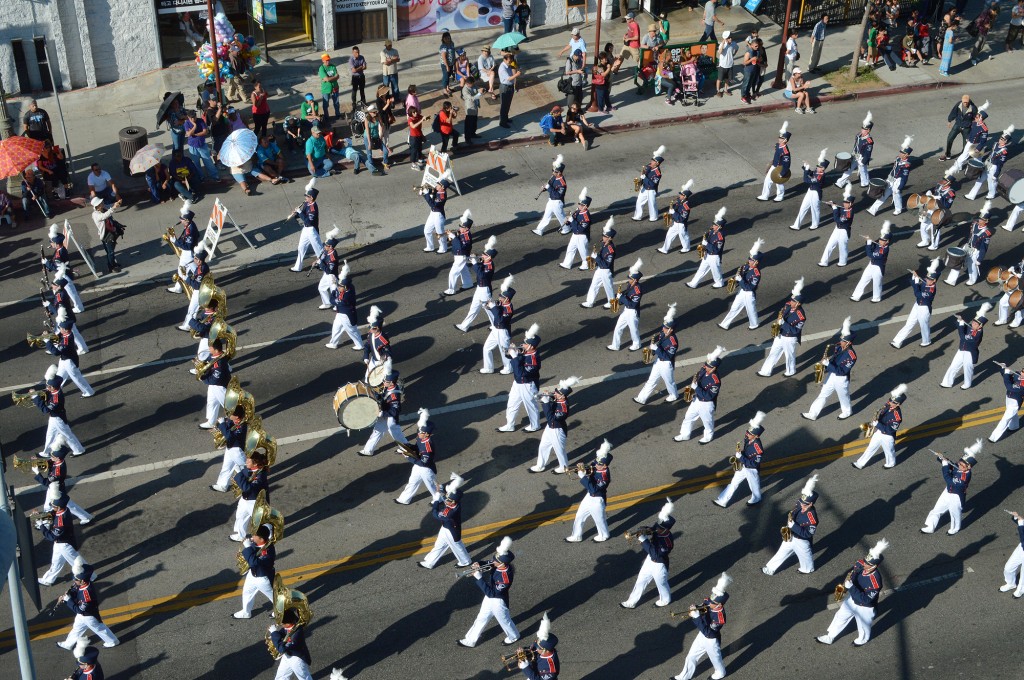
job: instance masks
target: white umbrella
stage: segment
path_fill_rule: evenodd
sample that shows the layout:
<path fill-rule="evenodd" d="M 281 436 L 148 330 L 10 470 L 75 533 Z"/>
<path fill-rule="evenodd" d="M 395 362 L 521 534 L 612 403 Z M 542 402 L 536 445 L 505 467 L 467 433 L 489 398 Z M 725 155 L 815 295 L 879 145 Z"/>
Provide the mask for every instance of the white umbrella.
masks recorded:
<path fill-rule="evenodd" d="M 254 155 L 258 142 L 255 134 L 251 129 L 243 128 L 230 133 L 221 146 L 219 153 L 219 159 L 226 167 L 237 167 L 242 165 Z"/>

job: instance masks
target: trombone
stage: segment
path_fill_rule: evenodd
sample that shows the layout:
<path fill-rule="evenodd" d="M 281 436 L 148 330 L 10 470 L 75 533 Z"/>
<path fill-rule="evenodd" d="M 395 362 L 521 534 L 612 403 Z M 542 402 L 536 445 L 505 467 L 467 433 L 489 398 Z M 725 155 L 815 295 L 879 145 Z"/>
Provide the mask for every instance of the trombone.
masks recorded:
<path fill-rule="evenodd" d="M 478 566 L 456 572 L 456 578 L 459 578 L 472 575 L 478 573 L 486 573 L 491 571 L 495 568 L 493 562 L 486 562 Z"/>
<path fill-rule="evenodd" d="M 44 396 L 47 391 L 40 389 L 38 390 L 33 390 L 23 393 L 12 392 L 11 395 L 13 403 L 17 406 L 30 407 L 32 406 L 32 400 L 37 396 Z"/>
<path fill-rule="evenodd" d="M 670 612 L 669 614 L 671 618 L 684 617 L 689 617 L 692 611 L 696 611 L 701 614 L 705 614 L 709 611 L 710 607 L 706 605 L 690 605 L 688 610 L 677 612 Z"/>

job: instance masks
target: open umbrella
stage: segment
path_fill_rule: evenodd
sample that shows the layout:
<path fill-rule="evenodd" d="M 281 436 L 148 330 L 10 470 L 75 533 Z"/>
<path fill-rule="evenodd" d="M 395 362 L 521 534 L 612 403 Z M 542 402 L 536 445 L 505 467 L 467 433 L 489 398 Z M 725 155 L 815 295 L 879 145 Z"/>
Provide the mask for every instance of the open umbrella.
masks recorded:
<path fill-rule="evenodd" d="M 133 157 L 129 163 L 129 167 L 132 174 L 140 174 L 145 172 L 150 168 L 159 164 L 166 151 L 163 145 L 158 143 L 143 146 Z"/>
<path fill-rule="evenodd" d="M 229 167 L 241 166 L 254 155 L 257 145 L 257 137 L 251 129 L 243 128 L 230 133 L 221 146 L 219 153 L 219 161 Z"/>
<path fill-rule="evenodd" d="M 40 158 L 44 145 L 43 141 L 21 136 L 13 136 L 0 141 L 0 178 L 5 178 L 17 175 Z"/>
<path fill-rule="evenodd" d="M 503 50 L 517 45 L 527 39 L 526 36 L 518 32 L 510 32 L 501 35 L 492 45 L 492 50 Z"/>
<path fill-rule="evenodd" d="M 182 108 L 184 105 L 184 95 L 180 92 L 171 92 L 166 94 L 157 112 L 157 128 L 165 121 L 172 105 L 177 100 Z"/>

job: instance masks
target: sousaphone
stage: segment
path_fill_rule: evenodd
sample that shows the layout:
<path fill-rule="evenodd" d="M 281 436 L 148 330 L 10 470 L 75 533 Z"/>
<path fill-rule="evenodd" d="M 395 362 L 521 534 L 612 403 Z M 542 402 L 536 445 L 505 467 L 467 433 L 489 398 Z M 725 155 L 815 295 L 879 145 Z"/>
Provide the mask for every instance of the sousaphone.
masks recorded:
<path fill-rule="evenodd" d="M 272 467 L 276 462 L 277 448 L 276 440 L 265 432 L 263 428 L 262 418 L 256 414 L 248 423 L 248 429 L 245 444 L 245 454 L 248 458 L 253 452 L 260 450 L 266 454 L 268 463 L 268 467 Z"/>
<path fill-rule="evenodd" d="M 228 315 L 226 299 L 226 293 L 220 288 L 215 285 L 212 275 L 207 274 L 203 280 L 198 292 L 198 302 L 200 307 L 205 307 L 211 299 L 216 299 L 218 303 L 218 313 L 223 319 Z"/>
<path fill-rule="evenodd" d="M 245 412 L 243 422 L 250 422 L 255 416 L 255 401 L 253 395 L 241 388 L 237 375 L 233 375 L 226 389 L 224 404 L 225 413 L 231 415 L 237 406 L 241 405 Z"/>

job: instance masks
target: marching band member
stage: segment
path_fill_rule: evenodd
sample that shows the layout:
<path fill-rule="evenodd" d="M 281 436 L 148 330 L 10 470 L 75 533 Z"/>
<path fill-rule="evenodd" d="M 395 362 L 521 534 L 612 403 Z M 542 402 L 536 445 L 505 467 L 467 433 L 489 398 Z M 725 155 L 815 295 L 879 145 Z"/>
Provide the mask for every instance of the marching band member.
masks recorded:
<path fill-rule="evenodd" d="M 965 390 L 970 388 L 973 382 L 974 368 L 978 360 L 980 345 L 983 339 L 983 327 L 987 320 L 986 316 L 992 305 L 986 302 L 982 304 L 973 320 L 968 325 L 959 314 L 955 315 L 958 326 L 959 346 L 939 386 L 946 388 L 951 388 L 958 373 L 963 369 L 964 379 L 961 389 Z"/>
<path fill-rule="evenodd" d="M 675 358 L 679 348 L 679 343 L 675 333 L 676 315 L 676 303 L 670 304 L 662 325 L 661 331 L 653 337 L 650 346 L 655 358 L 647 381 L 637 396 L 632 400 L 643 406 L 653 393 L 659 379 L 664 383 L 668 394 L 665 401 L 672 402 L 677 401 L 678 395 L 674 376 Z"/>
<path fill-rule="evenodd" d="M 994 325 L 999 326 L 1007 324 L 1009 319 L 1010 305 L 1010 298 L 1011 292 L 1004 291 L 997 304 L 997 319 Z M 1024 320 L 1024 311 L 1018 308 L 1015 311 L 1012 322 L 1009 324 L 1011 328 L 1018 328 Z M 1024 259 L 1020 262 L 1008 268 L 1008 272 L 1013 276 L 1021 277 L 1024 273 Z"/>
<path fill-rule="evenodd" d="M 295 264 L 290 270 L 294 272 L 302 272 L 303 264 L 307 251 L 311 249 L 315 257 L 319 258 L 324 250 L 319 233 L 319 208 L 316 202 L 319 192 L 315 187 L 317 179 L 314 175 L 304 188 L 304 203 L 293 211 L 289 217 L 294 217 L 301 226 L 301 231 L 297 249 L 297 256 Z"/>
<path fill-rule="evenodd" d="M 99 651 L 97 648 L 90 646 L 88 637 L 83 637 L 77 641 L 73 649 L 77 667 L 69 676 L 68 680 L 104 680 L 105 676 L 102 667 L 98 661 Z"/>
<path fill-rule="evenodd" d="M 612 343 L 606 347 L 613 352 L 621 349 L 620 341 L 622 332 L 628 328 L 631 341 L 630 351 L 638 351 L 641 347 L 641 341 L 639 333 L 639 323 L 638 312 L 643 295 L 643 291 L 639 283 L 643 275 L 640 269 L 643 265 L 642 259 L 638 259 L 630 269 L 626 287 L 618 296 L 618 301 L 623 308 L 618 316 L 612 337 Z"/>
<path fill-rule="evenodd" d="M 874 217 L 891 196 L 894 204 L 894 215 L 900 215 L 903 210 L 903 203 L 901 192 L 905 187 L 908 179 L 911 166 L 909 160 L 909 155 L 913 150 L 910 145 L 914 137 L 907 135 L 904 139 L 898 155 L 886 180 L 886 186 L 883 196 L 875 201 L 867 211 Z"/>
<path fill-rule="evenodd" d="M 195 213 L 191 210 L 192 206 L 191 201 L 186 200 L 179 213 L 179 222 L 182 232 L 175 237 L 174 244 L 181 250 L 177 267 L 178 272 L 184 270 L 193 262 L 194 257 L 193 250 L 196 245 L 201 242 L 201 236 L 197 226 L 194 221 Z M 172 293 L 182 293 L 181 282 L 176 280 L 174 285 L 166 290 Z"/>
<path fill-rule="evenodd" d="M 446 231 L 443 237 L 451 241 L 451 250 L 453 257 L 453 262 L 448 277 L 448 286 L 443 295 L 453 295 L 463 289 L 468 289 L 472 287 L 472 278 L 469 273 L 467 263 L 472 251 L 472 240 L 471 229 L 473 225 L 472 212 L 466 208 L 460 219 L 458 233 Z"/>
<path fill-rule="evenodd" d="M 671 592 L 668 580 L 668 570 L 671 552 L 675 544 L 670 531 L 676 521 L 672 514 L 675 506 L 669 498 L 658 514 L 658 521 L 651 527 L 640 527 L 637 533 L 640 544 L 646 555 L 633 589 L 628 599 L 620 603 L 621 607 L 629 609 L 635 608 L 648 584 L 653 580 L 658 591 L 659 598 L 654 605 L 658 607 L 665 607 L 671 603 Z"/>
<path fill-rule="evenodd" d="M 85 308 L 73 280 L 70 264 L 70 254 L 64 243 L 65 235 L 59 231 L 59 227 L 55 224 L 50 226 L 48 234 L 50 242 L 50 247 L 55 251 L 50 258 L 42 257 L 42 264 L 47 271 L 55 272 L 55 277 L 64 278 L 67 282 L 65 288 L 73 304 L 72 311 L 76 314 L 83 313 Z"/>
<path fill-rule="evenodd" d="M 927 534 L 934 533 L 943 514 L 948 512 L 950 516 L 950 527 L 947 531 L 948 536 L 956 534 L 960 530 L 962 509 L 966 499 L 967 489 L 971 480 L 973 468 L 977 463 L 977 457 L 981 452 L 983 444 L 980 438 L 969 447 L 964 449 L 964 454 L 955 465 L 940 454 L 935 454 L 941 463 L 942 473 L 946 486 L 933 508 L 926 517 L 925 524 L 920 531 Z"/>
<path fill-rule="evenodd" d="M 770 377 L 773 369 L 779 358 L 784 355 L 785 368 L 784 376 L 790 377 L 796 374 L 796 346 L 802 342 L 802 331 L 807 319 L 802 303 L 802 290 L 804 286 L 804 276 L 795 282 L 790 298 L 779 311 L 776 323 L 779 327 L 778 335 L 773 338 L 772 345 L 767 356 L 758 373 L 761 377 Z"/>
<path fill-rule="evenodd" d="M 373 456 L 375 448 L 385 432 L 389 433 L 393 440 L 402 444 L 409 444 L 398 424 L 401 408 L 402 390 L 396 385 L 400 373 L 392 367 L 392 361 L 389 357 L 384 363 L 385 373 L 383 384 L 384 391 L 379 399 L 380 409 L 369 438 L 364 446 L 358 453 L 364 456 Z"/>
<path fill-rule="evenodd" d="M 86 564 L 82 557 L 78 555 L 73 562 L 72 569 L 74 584 L 59 600 L 67 606 L 74 615 L 73 625 L 65 641 L 56 645 L 66 650 L 72 650 L 89 629 L 103 639 L 104 647 L 111 648 L 117 646 L 120 642 L 116 636 L 102 620 L 99 609 L 100 599 L 95 584 L 93 583 L 95 572 L 92 566 Z"/>
<path fill-rule="evenodd" d="M 494 372 L 494 366 L 492 352 L 497 349 L 502 363 L 501 375 L 508 375 L 512 372 L 508 356 L 512 319 L 514 312 L 512 300 L 517 291 L 512 287 L 514 276 L 510 274 L 506 277 L 501 286 L 497 302 L 489 301 L 485 306 L 484 310 L 490 319 L 491 325 L 489 334 L 483 345 L 483 367 L 479 372 L 483 374 L 490 374 Z"/>
<path fill-rule="evenodd" d="M 860 186 L 866 189 L 869 185 L 869 168 L 874 142 L 870 132 L 873 127 L 872 115 L 869 110 L 862 124 L 861 129 L 853 144 L 853 157 L 850 167 L 844 171 L 835 184 L 840 189 L 850 184 L 850 178 L 855 168 L 859 174 Z"/>
<path fill-rule="evenodd" d="M 592 540 L 596 542 L 605 542 L 610 536 L 607 525 L 606 508 L 607 489 L 610 483 L 610 473 L 609 466 L 613 458 L 610 444 L 605 438 L 597 452 L 592 471 L 576 470 L 581 484 L 587 492 L 580 503 L 574 519 L 572 534 L 563 540 L 570 543 L 582 542 L 583 527 L 588 517 L 594 520 L 596 534 Z"/>
<path fill-rule="evenodd" d="M 539 397 L 544 411 L 546 423 L 538 449 L 538 455 L 536 464 L 528 469 L 531 473 L 543 472 L 553 451 L 558 462 L 558 467 L 554 470 L 554 474 L 561 474 L 566 472 L 568 465 L 565 450 L 565 445 L 568 427 L 567 420 L 569 412 L 567 398 L 573 391 L 573 387 L 579 383 L 579 378 L 574 376 L 559 382 L 557 387 L 550 395 L 541 393 Z"/>
<path fill-rule="evenodd" d="M 803 164 L 804 176 L 804 182 L 808 188 L 800 207 L 798 214 L 794 223 L 790 225 L 790 229 L 799 230 L 805 215 L 810 212 L 811 222 L 810 229 L 814 230 L 819 227 L 820 217 L 820 206 L 822 199 L 822 189 L 824 181 L 824 175 L 829 163 L 826 157 L 827 149 L 822 149 L 817 161 L 816 167 L 812 170 L 807 162 Z"/>
<path fill-rule="evenodd" d="M 957 173 L 961 172 L 965 163 L 973 156 L 976 151 L 982 152 L 988 144 L 989 130 L 985 121 L 989 115 L 987 111 L 990 102 L 986 100 L 976 111 L 967 140 L 963 150 L 954 163 L 954 167 Z"/>
<path fill-rule="evenodd" d="M 748 329 L 753 330 L 758 329 L 758 315 L 756 307 L 756 291 L 761 280 L 761 273 L 759 267 L 761 256 L 759 251 L 765 243 L 764 239 L 759 238 L 751 248 L 747 262 L 741 266 L 735 276 L 735 280 L 740 284 L 729 311 L 719 326 L 724 330 L 728 330 L 730 323 L 739 315 L 742 310 L 746 311 L 748 318 Z"/>
<path fill-rule="evenodd" d="M 65 496 L 68 510 L 78 519 L 81 525 L 85 525 L 92 521 L 93 516 L 68 497 L 66 485 L 67 473 L 66 456 L 70 450 L 63 435 L 57 434 L 50 445 L 41 453 L 40 457 L 48 460 L 48 464 L 45 478 L 38 472 L 34 477 L 44 488 L 49 489 L 50 484 L 56 483 L 61 494 Z M 52 509 L 44 505 L 44 513 Z"/>
<path fill-rule="evenodd" d="M 53 297 L 52 302 L 43 301 L 42 305 L 49 315 L 56 317 L 62 309 L 66 317 L 72 324 L 72 334 L 78 347 L 79 354 L 86 354 L 89 349 L 76 324 L 76 317 L 70 297 L 66 290 L 68 279 L 58 275 L 50 284 Z"/>
<path fill-rule="evenodd" d="M 883 586 L 883 578 L 877 568 L 883 559 L 882 553 L 890 546 L 887 540 L 881 538 L 863 559 L 856 562 L 843 583 L 844 591 L 849 591 L 849 597 L 845 599 L 833 618 L 825 634 L 815 638 L 817 642 L 829 645 L 842 633 L 852 618 L 856 623 L 858 636 L 853 642 L 853 646 L 862 646 L 869 641 L 879 594 Z"/>
<path fill-rule="evenodd" d="M 193 335 L 199 339 L 197 350 L 196 359 L 202 362 L 208 361 L 210 357 L 209 346 L 209 336 L 212 325 L 218 317 L 219 301 L 212 296 L 208 303 L 189 320 L 189 325 Z M 197 374 L 194 367 L 188 370 L 193 375 Z"/>
<path fill-rule="evenodd" d="M 566 219 L 564 213 L 564 201 L 567 188 L 567 184 L 563 174 L 565 167 L 563 155 L 558 153 L 552 164 L 552 175 L 541 188 L 541 193 L 546 191 L 548 195 L 548 200 L 546 204 L 544 213 L 537 227 L 532 231 L 539 236 L 544 234 L 544 230 L 552 218 L 556 219 L 561 230 L 566 226 Z"/>
<path fill-rule="evenodd" d="M 1009 512 L 1018 531 L 1018 543 L 1005 564 L 1003 573 L 1005 582 L 1000 588 L 1000 593 L 1015 590 L 1014 597 L 1019 598 L 1024 597 L 1024 578 L 1019 578 L 1018 574 L 1024 565 L 1024 518 L 1018 512 Z"/>
<path fill-rule="evenodd" d="M 229 536 L 230 541 L 243 542 L 255 503 L 260 492 L 265 491 L 267 503 L 270 495 L 268 480 L 268 460 L 265 454 L 257 450 L 252 452 L 246 459 L 244 468 L 237 468 L 232 479 L 240 491 L 237 503 L 233 534 Z"/>
<path fill-rule="evenodd" d="M 989 441 L 995 443 L 1007 430 L 1016 431 L 1019 427 L 1018 413 L 1024 400 L 1024 371 L 1014 371 L 1001 362 L 994 362 L 999 365 L 1006 392 L 1005 397 L 1005 411 L 989 438 Z"/>
<path fill-rule="evenodd" d="M 742 482 L 746 481 L 751 493 L 751 498 L 747 500 L 747 505 L 754 505 L 760 502 L 761 496 L 760 476 L 759 472 L 764 451 L 760 436 L 764 433 L 765 429 L 762 424 L 766 415 L 763 411 L 758 411 L 750 421 L 744 435 L 741 449 L 736 454 L 742 468 L 735 470 L 730 482 L 720 493 L 713 502 L 717 506 L 725 508 Z"/>
<path fill-rule="evenodd" d="M 776 191 L 775 202 L 780 202 L 784 199 L 785 188 L 784 184 L 773 182 L 772 173 L 776 168 L 780 168 L 781 174 L 788 177 L 790 173 L 791 155 L 787 144 L 792 135 L 788 130 L 788 121 L 784 121 L 779 133 L 778 141 L 773 149 L 773 158 L 768 168 L 764 181 L 761 194 L 757 198 L 762 201 L 768 201 L 773 183 Z"/>
<path fill-rule="evenodd" d="M 665 146 L 661 145 L 652 153 L 652 160 L 641 168 L 641 188 L 637 196 L 634 213 L 632 217 L 632 221 L 641 221 L 645 204 L 648 209 L 650 222 L 656 222 L 659 218 L 656 204 L 657 194 L 662 175 L 660 165 L 664 160 L 663 156 L 666 150 Z"/>
<path fill-rule="evenodd" d="M 329 293 L 331 289 L 332 276 L 335 280 L 338 276 L 339 260 L 335 247 L 339 243 L 340 229 L 334 226 L 326 235 L 323 248 L 317 257 L 317 261 L 314 266 L 322 271 L 322 275 L 317 287 L 322 302 L 318 309 L 325 310 L 331 308 Z"/>
<path fill-rule="evenodd" d="M 686 285 L 691 289 L 695 289 L 706 274 L 711 273 L 714 282 L 712 287 L 720 288 L 726 285 L 722 277 L 721 259 L 724 252 L 725 235 L 722 231 L 727 223 L 725 217 L 727 211 L 726 207 L 722 207 L 717 212 L 710 230 L 704 236 L 702 240 L 703 256 L 693 277 Z"/>
<path fill-rule="evenodd" d="M 879 450 L 883 451 L 885 459 L 884 468 L 888 469 L 896 466 L 896 457 L 894 444 L 895 436 L 903 421 L 901 406 L 907 399 L 907 384 L 900 384 L 891 393 L 886 403 L 877 413 L 875 417 L 868 425 L 874 430 L 867 447 L 863 454 L 851 465 L 858 469 L 863 469 L 871 459 Z"/>
<path fill-rule="evenodd" d="M 496 552 L 495 559 L 490 563 L 492 567 L 485 577 L 480 569 L 472 574 L 484 596 L 478 616 L 464 638 L 458 641 L 459 645 L 470 648 L 474 647 L 491 617 L 495 618 L 506 634 L 502 644 L 507 646 L 515 643 L 521 636 L 513 621 L 509 611 L 509 595 L 515 572 L 512 562 L 516 557 L 511 551 L 512 539 L 504 536 Z M 474 562 L 472 567 L 481 567 L 480 563 Z"/>
<path fill-rule="evenodd" d="M 189 321 L 195 316 L 199 306 L 199 291 L 205 278 L 210 272 L 209 266 L 206 262 L 209 254 L 204 245 L 201 243 L 196 245 L 193 251 L 193 263 L 187 270 L 185 281 L 193 290 L 183 323 L 177 327 L 180 331 L 190 331 Z"/>
<path fill-rule="evenodd" d="M 956 196 L 956 192 L 952 187 L 952 177 L 955 171 L 953 167 L 945 171 L 943 178 L 936 187 L 925 192 L 925 196 L 935 198 L 937 202 L 935 210 L 920 209 L 919 219 L 921 240 L 916 247 L 926 247 L 930 250 L 937 250 L 940 242 L 941 228 L 933 224 L 931 217 L 936 210 L 950 211 Z"/>
<path fill-rule="evenodd" d="M 197 426 L 201 429 L 214 429 L 225 400 L 227 386 L 231 379 L 232 373 L 229 358 L 225 355 L 222 341 L 219 338 L 209 345 L 211 358 L 206 369 L 200 378 L 207 386 L 207 398 L 205 412 L 206 420 Z"/>
<path fill-rule="evenodd" d="M 968 200 L 976 200 L 981 189 L 983 181 L 987 181 L 988 189 L 986 199 L 995 199 L 998 180 L 1009 153 L 1009 143 L 1015 129 L 1013 125 L 1009 125 L 1001 134 L 987 161 L 984 173 L 979 176 L 974 186 L 965 196 Z"/>
<path fill-rule="evenodd" d="M 79 352 L 76 346 L 76 342 L 72 334 L 74 323 L 67 318 L 67 310 L 63 307 L 58 309 L 56 320 L 59 332 L 55 341 L 46 340 L 44 345 L 47 353 L 58 358 L 58 364 L 57 375 L 65 381 L 70 378 L 81 392 L 81 397 L 87 398 L 92 396 L 96 393 L 79 369 Z"/>
<path fill-rule="evenodd" d="M 309 669 L 311 662 L 311 656 L 305 640 L 305 626 L 301 625 L 297 609 L 289 608 L 284 612 L 280 629 L 276 624 L 269 626 L 271 642 L 282 657 L 274 680 L 288 680 L 293 675 L 299 680 L 312 680 L 313 677 Z"/>
<path fill-rule="evenodd" d="M 829 266 L 829 259 L 833 250 L 838 248 L 838 267 L 846 267 L 848 255 L 848 244 L 853 218 L 852 184 L 848 182 L 845 186 L 841 208 L 832 202 L 826 202 L 831 206 L 835 225 L 818 264 L 821 268 Z"/>
<path fill-rule="evenodd" d="M 351 278 L 349 265 L 344 261 L 339 276 L 330 280 L 329 299 L 332 309 L 336 312 L 329 341 L 324 347 L 335 349 L 340 346 L 343 332 L 352 340 L 352 350 L 366 352 L 357 325 L 357 293 Z"/>
<path fill-rule="evenodd" d="M 440 494 L 436 480 L 436 453 L 432 439 L 435 428 L 434 422 L 429 419 L 429 411 L 422 407 L 418 412 L 416 448 L 416 454 L 407 456 L 412 466 L 408 482 L 400 496 L 394 502 L 401 505 L 409 505 L 421 483 L 431 496 L 433 502 L 440 500 Z"/>
<path fill-rule="evenodd" d="M 252 617 L 252 607 L 257 592 L 264 594 L 270 602 L 273 608 L 274 601 L 272 584 L 276 574 L 275 564 L 276 552 L 274 544 L 270 543 L 272 528 L 265 524 L 258 527 L 254 535 L 245 537 L 241 554 L 249 568 L 246 574 L 242 594 L 242 609 L 231 615 L 236 619 L 248 619 Z"/>
<path fill-rule="evenodd" d="M 799 562 L 798 572 L 808 575 L 814 571 L 812 544 L 818 525 L 818 517 L 813 506 L 819 495 L 814 489 L 819 475 L 815 473 L 807 481 L 802 488 L 800 496 L 789 514 L 786 527 L 790 538 L 783 538 L 780 548 L 762 569 L 764 575 L 773 576 L 790 555 L 796 554 Z"/>
<path fill-rule="evenodd" d="M 542 618 L 537 635 L 537 642 L 529 647 L 534 653 L 534 658 L 529 661 L 524 660 L 517 663 L 518 667 L 528 680 L 557 680 L 560 669 L 560 663 L 556 648 L 559 639 L 550 632 L 550 620 L 546 611 Z"/>
<path fill-rule="evenodd" d="M 515 432 L 515 422 L 520 405 L 525 408 L 530 423 L 524 432 L 536 432 L 539 428 L 539 413 L 536 398 L 540 380 L 539 374 L 541 363 L 537 350 L 541 339 L 539 335 L 539 325 L 535 323 L 531 325 L 520 348 L 510 347 L 507 353 L 509 357 L 514 380 L 509 395 L 506 411 L 506 424 L 496 430 L 500 432 Z"/>
<path fill-rule="evenodd" d="M 228 492 L 229 484 L 236 471 L 245 466 L 245 448 L 248 431 L 248 425 L 245 419 L 245 408 L 241 405 L 237 405 L 228 417 L 217 420 L 217 428 L 223 437 L 225 444 L 225 451 L 222 462 L 222 466 L 215 483 L 209 486 L 213 490 L 219 492 Z"/>
<path fill-rule="evenodd" d="M 1008 216 L 1006 224 L 1001 227 L 1008 232 L 1012 232 L 1021 213 L 1024 212 L 1024 203 L 1020 204 L 1014 205 Z"/>
<path fill-rule="evenodd" d="M 727 675 L 721 654 L 721 631 L 727 621 L 723 605 L 730 599 L 726 590 L 733 579 L 724 571 L 713 588 L 709 597 L 705 598 L 699 606 L 704 611 L 700 611 L 696 605 L 690 605 L 689 614 L 699 633 L 695 638 L 686 656 L 683 669 L 673 680 L 689 680 L 694 677 L 698 663 L 706 654 L 715 671 L 710 677 L 715 680 L 719 680 Z"/>
<path fill-rule="evenodd" d="M 870 282 L 872 288 L 871 302 L 880 303 L 883 289 L 883 279 L 885 267 L 890 249 L 890 228 L 892 224 L 888 221 L 884 221 L 880 235 L 877 242 L 866 236 L 865 250 L 868 263 L 850 299 L 856 302 L 860 300 Z"/>
<path fill-rule="evenodd" d="M 444 555 L 450 550 L 456 558 L 459 567 L 466 567 L 470 565 L 471 559 L 461 539 L 462 533 L 462 516 L 461 499 L 463 495 L 462 487 L 464 483 L 464 479 L 452 471 L 448 485 L 435 485 L 436 495 L 432 502 L 432 516 L 442 524 L 432 550 L 417 564 L 424 569 L 433 569 Z"/>
<path fill-rule="evenodd" d="M 446 179 L 442 179 L 433 187 L 422 188 L 418 191 L 430 208 L 430 212 L 424 226 L 424 234 L 426 245 L 423 252 L 434 252 L 434 243 L 436 235 L 438 243 L 437 253 L 447 253 L 447 245 L 443 233 L 446 219 L 445 208 L 447 197 L 447 190 L 453 185 Z"/>
<path fill-rule="evenodd" d="M 667 255 L 674 240 L 678 237 L 681 247 L 680 253 L 686 253 L 690 251 L 690 239 L 687 226 L 691 208 L 689 200 L 692 195 L 693 179 L 691 178 L 681 188 L 677 197 L 669 207 L 669 213 L 672 223 L 666 233 L 664 244 L 657 251 Z"/>
<path fill-rule="evenodd" d="M 612 282 L 614 273 L 615 249 L 613 240 L 617 232 L 613 227 L 615 218 L 610 217 L 603 228 L 602 233 L 602 246 L 599 252 L 593 251 L 591 256 L 595 261 L 596 266 L 590 287 L 585 301 L 579 304 L 584 308 L 593 308 L 599 291 L 603 288 L 608 301 L 603 305 L 605 309 L 610 309 L 613 292 Z"/>
<path fill-rule="evenodd" d="M 86 453 L 84 447 L 72 431 L 67 417 L 65 403 L 65 396 L 61 388 L 62 380 L 57 374 L 58 368 L 52 364 L 46 371 L 44 378 L 46 392 L 45 396 L 33 396 L 32 401 L 40 411 L 48 416 L 48 422 L 44 442 L 44 450 L 53 450 L 54 441 L 58 435 L 62 436 L 70 448 L 72 457 Z"/>
<path fill-rule="evenodd" d="M 80 557 L 71 514 L 67 508 L 67 496 L 61 493 L 58 484 L 52 482 L 47 489 L 45 504 L 52 508 L 52 519 L 39 519 L 35 521 L 35 528 L 41 531 L 44 538 L 53 543 L 50 568 L 37 580 L 40 585 L 53 586 L 66 565 L 73 565 L 76 559 Z"/>
<path fill-rule="evenodd" d="M 722 357 L 726 351 L 724 347 L 717 346 L 715 350 L 708 354 L 705 362 L 695 375 L 690 387 L 693 391 L 693 398 L 684 415 L 679 435 L 674 437 L 674 441 L 680 442 L 690 440 L 693 423 L 700 418 L 705 433 L 698 443 L 703 444 L 711 443 L 714 435 L 715 411 L 718 397 L 720 392 L 721 382 L 717 370 Z"/>
<path fill-rule="evenodd" d="M 368 382 L 370 372 L 376 367 L 384 364 L 393 358 L 391 344 L 383 329 L 384 322 L 382 310 L 376 305 L 372 305 L 367 319 L 369 328 L 367 340 L 363 347 L 363 362 L 366 366 L 365 378 Z"/>
<path fill-rule="evenodd" d="M 899 349 L 912 330 L 915 323 L 920 327 L 921 341 L 920 346 L 925 347 L 931 345 L 930 324 L 930 317 L 937 289 L 936 284 L 938 271 L 940 266 L 940 260 L 936 257 L 930 263 L 923 278 L 915 271 L 911 272 L 912 286 L 915 302 L 905 324 L 890 343 L 895 349 Z"/>
<path fill-rule="evenodd" d="M 568 243 L 565 256 L 560 265 L 563 269 L 571 269 L 577 253 L 581 261 L 580 270 L 584 271 L 588 270 L 587 261 L 587 254 L 589 250 L 589 245 L 591 222 L 589 207 L 592 201 L 591 197 L 586 193 L 588 188 L 584 187 L 579 196 L 578 208 L 571 215 L 564 226 L 572 233 Z"/>
<path fill-rule="evenodd" d="M 852 407 L 850 399 L 850 379 L 852 370 L 858 358 L 852 346 L 854 337 L 851 327 L 851 317 L 846 317 L 840 331 L 840 341 L 835 345 L 829 345 L 831 356 L 826 354 L 820 362 L 825 367 L 826 375 L 821 391 L 818 396 L 812 403 L 808 412 L 800 414 L 804 419 L 816 420 L 832 393 L 836 393 L 840 404 L 840 412 L 838 419 L 842 420 L 852 416 Z"/>
<path fill-rule="evenodd" d="M 492 234 L 486 243 L 483 255 L 478 258 L 474 255 L 470 255 L 469 260 L 473 267 L 476 275 L 476 285 L 470 308 L 462 323 L 453 325 L 459 330 L 466 333 L 478 314 L 491 299 L 491 287 L 494 274 L 494 264 L 493 260 L 497 253 L 496 247 L 497 239 Z"/>
<path fill-rule="evenodd" d="M 989 217 L 991 210 L 991 201 L 986 200 L 978 216 L 972 223 L 969 230 L 969 236 L 967 244 L 969 256 L 966 263 L 968 272 L 967 285 L 974 285 L 980 276 L 981 264 L 987 252 L 993 233 L 988 227 Z"/>

